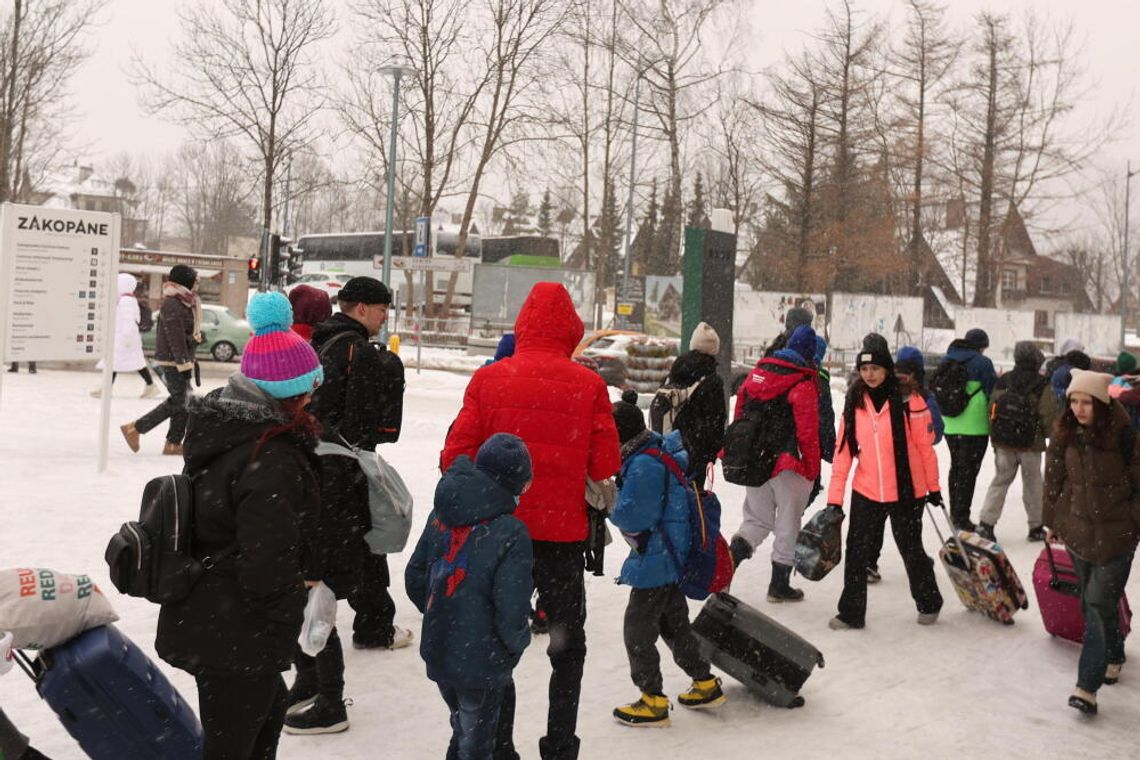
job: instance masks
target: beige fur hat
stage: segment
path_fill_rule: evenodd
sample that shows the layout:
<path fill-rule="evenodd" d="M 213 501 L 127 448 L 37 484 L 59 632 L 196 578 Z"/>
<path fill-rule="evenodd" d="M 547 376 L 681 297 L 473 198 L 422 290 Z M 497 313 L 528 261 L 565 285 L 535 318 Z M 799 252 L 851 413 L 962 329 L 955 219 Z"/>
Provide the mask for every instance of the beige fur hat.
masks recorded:
<path fill-rule="evenodd" d="M 705 322 L 701 321 L 696 327 L 691 336 L 689 344 L 689 350 L 715 356 L 719 354 L 720 346 L 720 339 L 715 329 Z"/>
<path fill-rule="evenodd" d="M 1066 392 L 1066 398 L 1070 397 L 1074 393 L 1084 393 L 1106 404 L 1110 403 L 1109 387 L 1113 379 L 1112 375 L 1091 371 L 1072 369 L 1071 374 L 1071 381 Z"/>

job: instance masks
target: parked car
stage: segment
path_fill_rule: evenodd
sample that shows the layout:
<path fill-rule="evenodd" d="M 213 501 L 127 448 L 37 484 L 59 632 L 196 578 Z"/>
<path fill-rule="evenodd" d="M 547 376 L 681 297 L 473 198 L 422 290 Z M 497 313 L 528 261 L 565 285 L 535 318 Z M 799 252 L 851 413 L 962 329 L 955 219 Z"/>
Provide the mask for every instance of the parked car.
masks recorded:
<path fill-rule="evenodd" d="M 349 277 L 342 273 L 322 272 L 305 273 L 294 283 L 283 290 L 287 295 L 296 285 L 305 284 L 322 289 L 334 300 Z"/>
<path fill-rule="evenodd" d="M 196 354 L 205 355 L 219 362 L 228 362 L 233 360 L 243 352 L 251 334 L 250 324 L 244 319 L 238 318 L 227 308 L 220 305 L 202 304 L 202 334 L 204 341 L 197 349 Z M 155 328 L 142 335 L 143 348 L 146 353 L 154 353 L 158 326 L 159 312 L 155 311 Z"/>

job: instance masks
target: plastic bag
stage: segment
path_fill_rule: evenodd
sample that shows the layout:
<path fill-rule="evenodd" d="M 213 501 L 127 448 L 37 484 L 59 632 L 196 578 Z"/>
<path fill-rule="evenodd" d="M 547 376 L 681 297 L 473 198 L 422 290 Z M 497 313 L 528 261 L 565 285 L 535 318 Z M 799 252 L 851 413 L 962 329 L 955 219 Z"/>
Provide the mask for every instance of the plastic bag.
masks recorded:
<path fill-rule="evenodd" d="M 335 626 L 337 601 L 334 592 L 322 582 L 318 582 L 309 589 L 308 599 L 304 612 L 304 619 L 299 640 L 302 651 L 313 658 L 323 650 L 332 631 Z"/>
<path fill-rule="evenodd" d="M 65 642 L 89 629 L 111 623 L 119 619 L 104 595 L 87 575 L 70 575 L 43 568 L 13 568 L 0 571 L 0 629 L 11 632 L 14 639 L 11 647 L 22 649 L 46 649 Z"/>

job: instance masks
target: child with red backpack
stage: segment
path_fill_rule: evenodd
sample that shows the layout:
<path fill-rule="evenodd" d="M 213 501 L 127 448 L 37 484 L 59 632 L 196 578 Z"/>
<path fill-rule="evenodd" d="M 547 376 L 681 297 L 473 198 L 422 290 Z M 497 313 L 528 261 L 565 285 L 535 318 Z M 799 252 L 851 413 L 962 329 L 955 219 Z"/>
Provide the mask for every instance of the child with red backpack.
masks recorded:
<path fill-rule="evenodd" d="M 474 463 L 464 455 L 457 458 L 441 479 L 435 491 L 434 509 L 404 572 L 407 597 L 424 614 L 420 648 L 429 679 L 435 681 L 449 710 L 453 733 L 446 757 L 462 760 L 490 760 L 503 698 L 513 699 L 512 672 L 530 641 L 529 619 L 533 564 L 531 540 L 524 524 L 513 515 L 519 497 L 532 482 L 532 463 L 527 448 L 519 437 L 501 432 L 490 437 L 478 450 Z"/>
<path fill-rule="evenodd" d="M 713 707 L 725 703 L 720 680 L 712 675 L 709 662 L 701 655 L 696 637 L 691 630 L 685 593 L 681 589 L 685 561 L 693 539 L 686 483 L 669 472 L 672 463 L 683 472 L 689 462 L 678 430 L 663 438 L 647 429 L 642 411 L 625 398 L 613 404 L 613 413 L 621 445 L 622 466 L 617 477 L 620 493 L 611 518 L 632 548 L 622 568 L 618 582 L 632 587 L 624 619 L 624 638 L 634 683 L 641 691 L 640 699 L 613 709 L 615 721 L 632 727 L 669 726 L 670 703 L 664 692 L 656 639 L 663 637 L 677 663 L 693 681 L 691 687 L 677 697 L 682 706 L 696 709 Z"/>

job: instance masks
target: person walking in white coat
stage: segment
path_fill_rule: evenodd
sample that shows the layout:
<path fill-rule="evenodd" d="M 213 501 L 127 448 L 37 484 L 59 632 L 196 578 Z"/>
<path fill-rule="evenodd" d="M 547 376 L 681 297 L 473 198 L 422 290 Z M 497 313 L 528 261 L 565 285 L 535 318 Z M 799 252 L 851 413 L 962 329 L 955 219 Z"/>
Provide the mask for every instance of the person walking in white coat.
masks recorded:
<path fill-rule="evenodd" d="M 118 276 L 119 297 L 116 309 L 115 338 L 113 349 L 113 382 L 119 372 L 137 372 L 144 381 L 146 385 L 141 398 L 150 398 L 159 396 L 159 391 L 148 368 L 143 351 L 140 329 L 141 313 L 138 300 L 135 294 L 138 283 L 135 277 L 129 273 L 121 272 Z M 101 397 L 101 388 L 91 391 L 91 396 L 97 398 Z M 96 368 L 102 369 L 104 363 L 100 361 Z"/>

